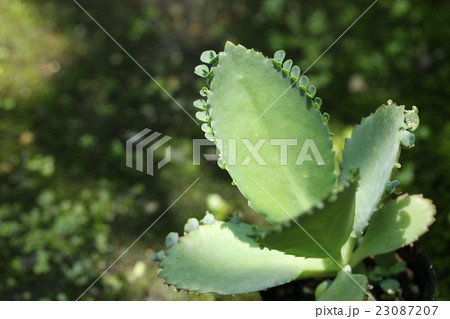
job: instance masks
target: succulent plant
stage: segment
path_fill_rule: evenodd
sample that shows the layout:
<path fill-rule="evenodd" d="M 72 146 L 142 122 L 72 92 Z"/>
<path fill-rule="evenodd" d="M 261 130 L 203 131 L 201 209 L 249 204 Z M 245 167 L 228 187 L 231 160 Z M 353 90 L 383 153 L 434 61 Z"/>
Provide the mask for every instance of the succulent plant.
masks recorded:
<path fill-rule="evenodd" d="M 159 276 L 175 288 L 202 293 L 236 294 L 262 290 L 305 277 L 335 277 L 334 282 L 326 281 L 317 288 L 316 297 L 321 300 L 362 300 L 368 296 L 368 281 L 365 275 L 352 273 L 352 269 L 368 256 L 387 253 L 414 242 L 434 222 L 435 208 L 432 202 L 419 195 L 402 195 L 392 200 L 399 182 L 390 180 L 392 170 L 399 167 L 398 160 L 401 148 L 408 149 L 415 145 L 414 132 L 420 122 L 416 106 L 409 111 L 389 100 L 355 127 L 351 137 L 346 142 L 339 168 L 335 168 L 335 156 L 332 139 L 327 124 L 330 116 L 320 111 L 322 100 L 316 96 L 316 89 L 291 59 L 284 61 L 285 51 L 276 51 L 274 58 L 266 58 L 261 53 L 227 42 L 223 52 L 206 51 L 201 56 L 203 64 L 195 68 L 195 73 L 207 80 L 209 87 L 201 88 L 200 93 L 203 98 L 194 102 L 194 106 L 200 109 L 196 117 L 205 123 L 201 126 L 206 138 L 215 141 L 220 153 L 219 166 L 227 170 L 252 209 L 263 215 L 273 227 L 264 230 L 235 218 L 227 222 L 216 220 L 209 212 L 200 222 L 190 217 L 185 227 L 184 237 L 172 232 L 166 238 L 167 250 L 155 254 L 154 260 L 160 262 Z"/>

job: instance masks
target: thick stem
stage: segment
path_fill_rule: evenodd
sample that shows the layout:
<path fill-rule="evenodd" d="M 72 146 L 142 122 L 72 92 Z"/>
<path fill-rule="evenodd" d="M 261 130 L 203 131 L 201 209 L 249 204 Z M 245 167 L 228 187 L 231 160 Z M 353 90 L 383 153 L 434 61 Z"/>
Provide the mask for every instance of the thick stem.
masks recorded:
<path fill-rule="evenodd" d="M 323 259 L 307 258 L 302 266 L 302 271 L 297 278 L 298 279 L 312 277 L 320 277 L 335 276 L 340 269 L 340 267 L 333 261 L 327 258 Z"/>
<path fill-rule="evenodd" d="M 346 243 L 345 243 L 341 249 L 341 253 L 343 264 L 346 265 L 349 263 L 354 249 L 356 238 L 352 236 L 350 236 Z"/>
<path fill-rule="evenodd" d="M 351 267 L 354 267 L 366 257 L 366 256 L 361 253 L 361 250 L 357 249 L 353 255 L 351 257 L 350 262 L 349 262 Z"/>

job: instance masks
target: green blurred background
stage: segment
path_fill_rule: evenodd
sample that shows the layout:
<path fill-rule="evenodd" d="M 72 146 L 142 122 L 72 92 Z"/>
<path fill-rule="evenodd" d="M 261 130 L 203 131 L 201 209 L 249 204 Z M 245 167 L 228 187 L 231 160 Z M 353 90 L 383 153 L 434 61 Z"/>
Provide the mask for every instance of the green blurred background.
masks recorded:
<path fill-rule="evenodd" d="M 200 181 L 91 289 L 83 300 L 189 300 L 258 299 L 258 294 L 224 297 L 176 292 L 156 276 L 156 266 L 151 261 L 152 252 L 162 248 L 165 233 L 175 230 L 180 232 L 188 217 L 202 217 L 206 208 L 225 219 L 236 211 L 243 212 L 245 221 L 256 221 L 255 217 L 225 171 L 220 170 L 215 163 L 205 162 L 200 166 L 192 166 L 192 138 L 203 138 L 200 128 L 152 81 L 70 0 L 0 0 L 0 300 L 74 300 L 199 176 Z M 438 300 L 450 299 L 450 234 L 448 230 L 450 217 L 450 120 L 449 95 L 450 1 L 380 0 L 343 38 L 308 71 L 309 78 L 318 88 L 318 94 L 324 101 L 323 110 L 331 114 L 330 124 L 339 145 L 351 126 L 390 98 L 409 107 L 418 105 L 422 123 L 416 135 L 416 148 L 402 153 L 402 168 L 396 173 L 404 192 L 421 193 L 434 200 L 438 210 L 437 220 L 418 245 L 437 270 Z M 192 73 L 202 51 L 209 49 L 220 51 L 227 39 L 270 55 L 281 48 L 304 70 L 373 2 L 368 0 L 326 0 L 320 1 L 286 0 L 245 1 L 239 0 L 105 0 L 80 2 L 190 114 L 196 113 L 192 105 L 204 83 Z M 146 127 L 172 137 L 173 161 L 152 177 L 125 166 L 124 140 Z"/>

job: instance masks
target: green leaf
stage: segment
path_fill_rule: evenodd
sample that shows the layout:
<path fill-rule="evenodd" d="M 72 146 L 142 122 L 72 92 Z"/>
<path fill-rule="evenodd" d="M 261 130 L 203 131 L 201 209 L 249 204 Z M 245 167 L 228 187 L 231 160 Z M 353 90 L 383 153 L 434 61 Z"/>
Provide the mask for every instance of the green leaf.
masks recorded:
<path fill-rule="evenodd" d="M 307 259 L 286 255 L 278 251 L 270 250 L 266 248 L 261 249 L 253 239 L 246 235 L 250 226 L 241 223 L 237 224 L 229 222 L 225 223 L 216 221 L 211 224 L 200 225 L 197 229 L 180 238 L 178 243 L 167 250 L 167 255 L 160 264 L 162 268 L 158 275 L 165 279 L 167 284 L 173 285 L 178 288 L 203 293 L 235 294 L 256 291 L 283 284 L 298 278 L 316 275 L 328 275 L 337 272 L 336 265 L 327 259 Z"/>
<path fill-rule="evenodd" d="M 208 67 L 205 65 L 199 65 L 195 67 L 194 72 L 197 75 L 201 77 L 207 77 L 209 73 L 210 72 Z"/>
<path fill-rule="evenodd" d="M 208 103 L 210 107 L 211 125 L 216 139 L 223 142 L 217 144 L 221 154 L 221 160 L 241 192 L 249 200 L 249 204 L 254 210 L 267 216 L 267 220 L 272 223 L 280 223 L 290 219 L 289 214 L 293 217 L 299 216 L 328 196 L 333 188 L 335 180 L 334 167 L 334 154 L 328 128 L 323 122 L 321 114 L 310 97 L 295 83 L 268 59 L 259 53 L 227 42 L 224 52 L 219 54 L 218 63 L 213 69 L 214 75 L 212 79 Z M 285 163 L 281 157 L 281 151 L 284 147 L 288 150 Z M 282 54 L 278 53 L 276 58 L 282 61 Z M 286 145 L 291 142 L 297 145 Z"/>
<path fill-rule="evenodd" d="M 400 273 L 404 271 L 405 271 L 406 267 L 406 262 L 404 261 L 400 262 L 399 262 L 390 267 L 389 272 L 391 273 L 389 274 L 395 275 Z"/>
<path fill-rule="evenodd" d="M 195 101 L 194 100 L 193 105 L 197 108 L 203 110 L 207 110 L 207 105 L 206 101 L 202 100 L 203 99 L 199 99 Z"/>
<path fill-rule="evenodd" d="M 392 180 L 394 181 L 388 181 L 385 185 L 385 190 L 384 188 L 385 193 L 389 194 L 393 194 L 395 192 L 396 188 L 400 186 L 400 181 L 396 180 Z"/>
<path fill-rule="evenodd" d="M 316 287 L 314 295 L 316 300 L 320 298 L 320 297 L 326 289 L 328 289 L 332 284 L 334 282 L 328 279 L 323 281 Z"/>
<path fill-rule="evenodd" d="M 395 252 L 391 252 L 389 253 L 383 254 L 374 256 L 374 261 L 375 265 L 388 269 L 393 265 L 394 265 L 397 263 L 398 263 Z"/>
<path fill-rule="evenodd" d="M 300 68 L 296 65 L 294 65 L 291 70 L 290 75 L 296 79 L 294 80 L 297 80 L 301 73 L 301 72 Z"/>
<path fill-rule="evenodd" d="M 302 87 L 306 89 L 309 85 L 309 78 L 306 76 L 301 76 L 299 82 L 300 87 Z"/>
<path fill-rule="evenodd" d="M 405 149 L 409 149 L 415 146 L 415 135 L 412 133 L 406 130 L 405 130 L 401 132 L 401 135 L 400 140 L 402 147 L 404 147 Z"/>
<path fill-rule="evenodd" d="M 212 50 L 208 50 L 203 52 L 200 57 L 200 60 L 205 63 L 212 64 L 216 62 L 217 58 L 217 56 L 216 52 Z"/>
<path fill-rule="evenodd" d="M 405 113 L 405 122 L 406 126 L 405 128 L 410 131 L 414 131 L 418 128 L 420 121 L 418 114 L 418 110 L 417 107 L 414 106 L 413 105 L 412 110 L 407 110 Z"/>
<path fill-rule="evenodd" d="M 315 97 L 314 100 L 315 103 L 317 108 L 320 108 L 322 104 L 322 99 L 319 97 Z"/>
<path fill-rule="evenodd" d="M 368 277 L 371 282 L 378 282 L 382 280 L 383 278 L 384 277 L 374 271 L 370 271 L 372 272 L 369 272 Z"/>
<path fill-rule="evenodd" d="M 203 111 L 200 111 L 196 112 L 196 118 L 200 120 L 200 121 L 207 122 L 209 120 L 209 116 L 208 112 Z"/>
<path fill-rule="evenodd" d="M 199 92 L 199 94 L 203 97 L 207 97 L 209 93 L 209 89 L 205 87 L 203 87 Z"/>
<path fill-rule="evenodd" d="M 367 256 L 382 254 L 393 251 L 417 240 L 419 236 L 426 232 L 428 228 L 434 221 L 434 217 L 436 209 L 431 200 L 423 198 L 420 194 L 411 196 L 404 195 L 390 202 L 374 213 L 369 226 L 365 234 L 362 238 L 359 246 L 352 256 L 351 264 L 354 265 Z"/>
<path fill-rule="evenodd" d="M 278 62 L 280 66 L 283 61 L 286 55 L 286 54 L 284 50 L 279 50 L 275 52 L 274 57 L 274 61 Z"/>
<path fill-rule="evenodd" d="M 316 87 L 314 85 L 310 85 L 308 88 L 308 93 L 312 96 L 314 97 L 317 91 Z"/>
<path fill-rule="evenodd" d="M 396 293 L 399 289 L 400 288 L 400 284 L 397 280 L 389 278 L 380 282 L 380 287 L 387 293 L 392 295 Z"/>
<path fill-rule="evenodd" d="M 291 70 L 293 63 L 294 62 L 290 59 L 286 60 L 283 64 L 283 69 L 288 72 L 287 73 L 288 75 Z"/>
<path fill-rule="evenodd" d="M 377 109 L 375 113 L 362 120 L 361 124 L 354 128 L 351 139 L 347 140 L 343 154 L 343 160 L 341 163 L 341 173 L 340 180 L 344 182 L 354 169 L 358 169 L 361 177 L 359 183 L 360 187 L 356 195 L 356 200 L 355 221 L 354 225 L 353 236 L 359 237 L 367 226 L 373 212 L 377 207 L 385 188 L 386 182 L 388 182 L 393 167 L 397 162 L 399 151 L 401 133 L 400 129 L 404 123 L 404 107 L 392 104 L 388 105 L 383 105 Z"/>
<path fill-rule="evenodd" d="M 346 267 L 338 273 L 338 274 L 332 285 L 322 293 L 318 300 L 319 301 L 363 301 L 366 294 L 366 289 L 368 282 L 366 276 L 358 274 L 351 274 L 349 267 Z"/>
<path fill-rule="evenodd" d="M 303 215 L 297 220 L 300 227 L 295 223 L 291 223 L 290 228 L 284 229 L 280 232 L 272 232 L 261 240 L 261 244 L 271 249 L 279 250 L 292 255 L 305 257 L 326 258 L 330 255 L 336 260 L 341 260 L 341 249 L 348 239 L 352 230 L 354 215 L 354 206 L 356 187 L 356 183 L 353 183 L 338 194 L 337 199 L 326 203 L 323 209 L 314 211 L 312 215 Z"/>
<path fill-rule="evenodd" d="M 390 275 L 389 270 L 383 267 L 377 266 L 375 266 L 374 271 L 374 273 L 382 277 L 385 277 Z"/>

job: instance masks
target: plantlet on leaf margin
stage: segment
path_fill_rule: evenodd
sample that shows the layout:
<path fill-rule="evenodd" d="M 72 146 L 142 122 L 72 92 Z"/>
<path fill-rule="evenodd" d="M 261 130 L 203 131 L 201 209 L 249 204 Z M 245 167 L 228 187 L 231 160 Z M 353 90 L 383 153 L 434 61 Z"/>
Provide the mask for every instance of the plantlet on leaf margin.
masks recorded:
<path fill-rule="evenodd" d="M 196 74 L 207 79 L 210 88 L 201 88 L 200 95 L 208 99 L 194 102 L 194 106 L 201 109 L 196 117 L 205 122 L 201 128 L 210 140 L 248 139 L 254 145 L 258 139 L 296 139 L 300 143 L 288 146 L 298 150 L 289 153 L 297 155 L 304 140 L 313 139 L 326 165 L 316 165 L 312 162 L 295 165 L 296 156 L 288 156 L 287 165 L 280 165 L 278 151 L 273 148 L 260 149 L 260 154 L 268 165 L 257 165 L 254 160 L 247 165 L 229 165 L 230 155 L 226 143 L 216 143 L 220 153 L 219 166 L 227 169 L 233 181 L 255 211 L 264 215 L 272 227 L 263 231 L 254 225 L 248 225 L 235 218 L 228 222 L 218 221 L 209 213 L 199 222 L 191 217 L 185 227 L 185 235 L 167 237 L 167 250 L 156 253 L 153 259 L 160 262 L 159 276 L 177 288 L 203 293 L 234 294 L 262 290 L 306 277 L 336 277 L 316 290 L 317 300 L 363 300 L 369 294 L 367 276 L 352 272 L 352 268 L 360 268 L 361 262 L 365 257 L 394 251 L 417 240 L 434 221 L 435 208 L 432 202 L 419 195 L 404 195 L 384 203 L 383 194 L 394 193 L 398 181 L 389 181 L 393 167 L 398 167 L 399 147 L 410 148 L 415 144 L 413 132 L 420 123 L 416 106 L 410 111 L 390 100 L 356 126 L 345 145 L 338 178 L 334 172 L 334 154 L 328 126 L 329 114 L 319 112 L 322 101 L 306 76 L 300 76 L 300 68 L 290 60 L 284 61 L 286 54 L 281 50 L 276 52 L 273 59 L 264 57 L 261 53 L 227 41 L 223 52 L 206 51 L 201 56 L 201 61 L 212 66 L 201 65 L 195 68 Z M 237 163 L 243 162 L 238 154 L 245 154 L 238 143 Z M 269 104 L 274 101 L 274 106 L 265 113 Z M 284 226 L 291 221 L 291 227 Z"/>

